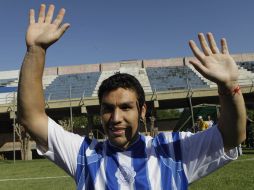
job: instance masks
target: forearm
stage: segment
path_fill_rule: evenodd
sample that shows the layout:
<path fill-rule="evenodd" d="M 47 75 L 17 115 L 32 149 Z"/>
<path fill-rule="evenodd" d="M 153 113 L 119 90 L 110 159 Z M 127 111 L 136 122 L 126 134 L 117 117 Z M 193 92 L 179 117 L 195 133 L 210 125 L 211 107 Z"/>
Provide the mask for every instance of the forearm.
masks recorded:
<path fill-rule="evenodd" d="M 232 89 L 236 88 L 236 84 L 233 84 L 232 87 L 219 87 L 219 89 L 220 95 L 219 95 L 221 106 L 221 114 L 219 120 L 219 128 L 222 134 L 224 143 L 224 148 L 229 149 L 237 146 L 244 141 L 246 134 L 246 112 L 244 100 L 242 95 L 241 90 L 232 91 Z"/>
<path fill-rule="evenodd" d="M 19 81 L 18 96 L 18 117 L 21 124 L 25 126 L 32 134 L 36 135 L 37 132 L 41 132 L 35 128 L 36 119 L 38 123 L 38 120 L 42 117 L 46 117 L 43 91 L 42 82 L 42 78 L 45 61 L 45 50 L 39 47 L 33 46 L 35 47 L 29 47 L 27 51 L 21 68 Z"/>

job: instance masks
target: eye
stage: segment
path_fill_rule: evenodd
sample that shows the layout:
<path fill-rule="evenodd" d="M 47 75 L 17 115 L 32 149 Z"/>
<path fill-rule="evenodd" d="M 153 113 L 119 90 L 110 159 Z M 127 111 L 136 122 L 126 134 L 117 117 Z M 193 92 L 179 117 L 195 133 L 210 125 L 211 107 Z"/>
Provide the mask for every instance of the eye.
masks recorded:
<path fill-rule="evenodd" d="M 103 105 L 101 108 L 102 113 L 109 113 L 113 112 L 113 109 L 115 109 L 111 106 L 107 105 Z"/>
<path fill-rule="evenodd" d="M 121 106 L 121 108 L 123 111 L 127 111 L 133 108 L 129 105 L 127 104 L 125 104 Z"/>

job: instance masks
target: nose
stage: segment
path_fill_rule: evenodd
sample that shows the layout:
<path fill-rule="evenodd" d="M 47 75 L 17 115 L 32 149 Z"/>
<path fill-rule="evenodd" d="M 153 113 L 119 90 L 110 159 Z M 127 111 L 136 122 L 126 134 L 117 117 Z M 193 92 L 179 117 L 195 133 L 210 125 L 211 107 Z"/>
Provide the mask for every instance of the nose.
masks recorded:
<path fill-rule="evenodd" d="M 120 109 L 116 108 L 112 113 L 111 118 L 112 123 L 116 124 L 121 122 L 122 120 L 122 113 Z"/>

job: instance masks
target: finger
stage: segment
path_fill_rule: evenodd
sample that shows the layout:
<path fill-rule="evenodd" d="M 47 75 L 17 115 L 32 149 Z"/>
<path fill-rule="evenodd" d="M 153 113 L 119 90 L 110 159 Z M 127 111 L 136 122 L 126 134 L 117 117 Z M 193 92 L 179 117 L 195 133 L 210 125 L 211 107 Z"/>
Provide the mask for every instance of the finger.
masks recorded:
<path fill-rule="evenodd" d="M 188 62 L 193 65 L 196 70 L 205 77 L 206 77 L 206 74 L 208 70 L 204 65 L 197 61 L 191 60 Z"/>
<path fill-rule="evenodd" d="M 215 41 L 215 40 L 212 33 L 209 32 L 207 35 L 208 40 L 212 53 L 216 54 L 219 53 L 220 53 Z"/>
<path fill-rule="evenodd" d="M 53 17 L 55 6 L 54 5 L 50 5 L 45 19 L 45 23 L 51 23 Z"/>
<path fill-rule="evenodd" d="M 68 23 L 63 24 L 59 29 L 58 29 L 56 34 L 58 39 L 65 33 L 70 26 L 70 24 Z"/>
<path fill-rule="evenodd" d="M 221 52 L 224 54 L 229 54 L 229 52 L 226 40 L 227 39 L 223 38 L 221 40 Z"/>
<path fill-rule="evenodd" d="M 204 58 L 205 56 L 200 50 L 192 39 L 191 41 L 190 39 L 189 44 L 189 45 L 195 57 L 196 57 L 201 63 Z"/>
<path fill-rule="evenodd" d="M 59 12 L 56 18 L 53 22 L 53 24 L 57 25 L 55 26 L 60 26 L 61 22 L 62 23 L 65 13 L 65 9 L 62 8 Z"/>
<path fill-rule="evenodd" d="M 29 22 L 30 24 L 34 24 L 35 22 L 35 14 L 34 9 L 30 9 L 29 16 Z"/>
<path fill-rule="evenodd" d="M 201 46 L 205 55 L 207 55 L 207 56 L 212 54 L 212 52 L 209 47 L 207 43 L 203 33 L 199 33 L 198 36 L 200 43 Z"/>
<path fill-rule="evenodd" d="M 45 4 L 41 4 L 39 13 L 38 22 L 39 23 L 43 23 L 45 20 L 45 11 L 46 7 Z"/>

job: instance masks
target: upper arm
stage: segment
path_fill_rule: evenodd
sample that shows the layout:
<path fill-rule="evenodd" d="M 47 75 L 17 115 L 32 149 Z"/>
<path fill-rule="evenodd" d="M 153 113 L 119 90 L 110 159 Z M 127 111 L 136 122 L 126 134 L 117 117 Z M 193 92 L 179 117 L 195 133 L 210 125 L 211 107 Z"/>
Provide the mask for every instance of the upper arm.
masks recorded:
<path fill-rule="evenodd" d="M 48 116 L 45 114 L 37 114 L 30 119 L 21 121 L 22 124 L 27 130 L 35 142 L 44 148 L 46 151 L 48 148 Z"/>
<path fill-rule="evenodd" d="M 55 122 L 52 119 L 48 118 L 48 148 L 46 151 L 39 145 L 41 144 L 37 144 L 37 147 L 39 151 L 39 153 L 41 153 L 56 164 L 63 169 L 69 174 L 72 176 L 75 176 L 77 164 L 77 159 L 80 148 L 84 138 L 79 135 L 69 132 L 65 130 L 59 125 Z"/>

